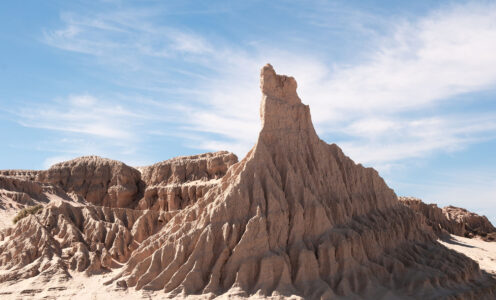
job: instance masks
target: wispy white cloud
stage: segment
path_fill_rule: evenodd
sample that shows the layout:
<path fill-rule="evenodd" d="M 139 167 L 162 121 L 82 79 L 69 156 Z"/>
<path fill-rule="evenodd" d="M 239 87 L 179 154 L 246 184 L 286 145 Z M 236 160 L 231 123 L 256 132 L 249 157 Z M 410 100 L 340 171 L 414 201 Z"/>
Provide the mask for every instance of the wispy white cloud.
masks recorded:
<path fill-rule="evenodd" d="M 55 154 L 45 160 L 43 167 L 48 166 L 56 162 L 83 155 L 98 155 L 118 159 L 125 159 L 129 163 L 142 164 L 147 161 L 146 157 L 138 157 L 143 140 L 143 134 L 146 130 L 146 124 L 159 121 L 164 117 L 161 111 L 154 111 L 149 107 L 137 108 L 121 102 L 97 98 L 88 94 L 80 94 L 58 99 L 48 102 L 27 106 L 15 112 L 21 125 L 28 127 L 53 131 L 60 133 L 38 145 L 32 145 L 43 151 L 48 151 Z"/>
<path fill-rule="evenodd" d="M 210 52 L 212 48 L 203 37 L 188 31 L 154 24 L 151 20 L 156 18 L 158 11 L 147 9 L 139 9 L 135 10 L 122 10 L 94 15 L 78 15 L 71 13 L 62 13 L 61 18 L 64 23 L 64 27 L 56 30 L 45 30 L 43 34 L 43 41 L 49 45 L 65 50 L 98 56 L 121 61 L 125 58 L 129 59 L 135 55 L 142 55 L 156 57 L 173 57 L 179 54 L 200 54 Z"/>
<path fill-rule="evenodd" d="M 255 49 L 256 54 L 246 55 L 242 52 L 237 52 L 230 56 L 234 67 L 227 71 L 220 68 L 219 77 L 214 81 L 209 81 L 210 86 L 204 98 L 209 104 L 208 111 L 203 108 L 197 112 L 193 121 L 196 129 L 214 132 L 223 136 L 239 149 L 246 151 L 252 146 L 258 127 L 257 111 L 259 94 L 255 92 L 256 76 L 248 77 L 267 60 L 274 64 L 277 71 L 295 76 L 299 84 L 299 93 L 304 102 L 309 103 L 318 131 L 324 134 L 337 134 L 341 137 L 337 141 L 356 160 L 369 164 L 393 162 L 412 157 L 422 157 L 436 152 L 460 150 L 466 146 L 490 138 L 494 138 L 496 114 L 470 115 L 460 112 L 454 115 L 445 115 L 443 108 L 461 103 L 452 97 L 492 88 L 496 83 L 496 4 L 466 4 L 447 7 L 415 20 L 390 20 L 390 35 L 377 37 L 364 61 L 355 65 L 330 65 L 305 53 L 291 53 L 265 47 Z M 212 147 L 229 144 L 226 140 L 213 141 L 208 139 L 205 144 Z"/>
<path fill-rule="evenodd" d="M 41 106 L 24 108 L 19 111 L 20 121 L 23 126 L 40 128 L 66 132 L 78 133 L 111 139 L 128 141 L 136 138 L 130 128 L 130 120 L 142 118 L 146 117 L 135 112 L 118 104 L 114 103 L 105 102 L 86 94 L 81 95 L 73 95 L 65 99 L 59 99 L 50 105 L 45 104 Z"/>
<path fill-rule="evenodd" d="M 122 75 L 134 70 L 141 71 L 125 79 L 125 85 L 160 93 L 168 93 L 173 89 L 179 101 L 158 103 L 161 109 L 171 109 L 180 116 L 179 131 L 191 140 L 191 147 L 212 150 L 223 148 L 236 151 L 241 157 L 255 142 L 259 127 L 258 110 L 260 95 L 258 88 L 258 69 L 267 62 L 271 62 L 278 72 L 293 75 L 298 81 L 300 95 L 304 102 L 310 104 L 313 118 L 320 134 L 339 136 L 332 142 L 337 142 L 357 161 L 373 164 L 392 165 L 406 158 L 421 157 L 440 151 L 454 151 L 487 138 L 493 138 L 495 114 L 471 115 L 460 112 L 448 116 L 442 110 L 460 102 L 452 97 L 495 87 L 496 76 L 496 5 L 489 3 L 469 4 L 446 6 L 425 16 L 414 19 L 381 19 L 380 28 L 389 28 L 384 32 L 379 32 L 366 24 L 377 23 L 377 18 L 368 14 L 358 29 L 372 36 L 369 47 L 360 61 L 353 64 L 328 64 L 326 58 L 313 55 L 312 49 L 297 51 L 284 50 L 282 46 L 258 43 L 234 46 L 227 41 L 212 40 L 184 28 L 180 29 L 155 23 L 157 12 L 153 10 L 120 10 L 92 15 L 62 14 L 63 29 L 45 31 L 44 42 L 60 49 L 101 57 L 101 64 L 112 64 Z M 125 126 L 111 126 L 99 119 L 105 130 L 98 130 L 92 125 L 78 124 L 64 129 L 127 139 L 133 130 Z M 51 128 L 49 120 L 54 114 L 72 118 L 71 114 L 40 110 L 41 118 L 35 126 Z M 317 10 L 310 14 L 306 10 L 305 15 L 316 28 L 329 27 Z M 347 14 L 341 25 L 354 23 L 364 15 Z M 176 58 L 193 68 L 172 67 Z M 162 60 L 169 60 L 170 64 L 165 69 Z M 179 81 L 173 78 L 179 74 L 185 80 Z"/>
<path fill-rule="evenodd" d="M 362 163 L 389 163 L 408 158 L 420 158 L 439 151 L 450 152 L 462 149 L 471 144 L 496 138 L 496 114 L 458 114 L 456 115 L 447 115 L 425 118 L 410 119 L 405 117 L 392 119 L 382 118 L 359 119 L 342 130 L 353 139 L 339 143 L 351 157 L 359 157 Z"/>
<path fill-rule="evenodd" d="M 49 155 L 43 166 L 82 155 L 94 154 L 121 160 L 132 165 L 145 165 L 157 160 L 157 155 L 151 161 L 147 150 L 177 145 L 157 145 L 155 141 L 170 142 L 169 138 L 198 151 L 227 149 L 243 156 L 255 143 L 260 126 L 259 113 L 260 96 L 258 77 L 260 67 L 270 61 L 279 73 L 293 75 L 297 80 L 302 101 L 309 104 L 318 133 L 328 141 L 337 143 L 356 161 L 378 168 L 395 189 L 414 191 L 413 195 L 444 205 L 453 204 L 494 216 L 495 180 L 492 172 L 481 177 L 482 172 L 468 168 L 439 176 L 443 180 L 417 180 L 411 176 L 403 183 L 388 175 L 403 169 L 407 174 L 412 164 L 420 164 L 434 154 L 454 152 L 496 137 L 496 112 L 493 107 L 482 112 L 475 93 L 496 88 L 496 3 L 484 2 L 446 5 L 426 15 L 385 17 L 353 9 L 343 9 L 338 4 L 325 7 L 308 5 L 297 11 L 310 28 L 304 27 L 304 35 L 257 20 L 243 25 L 263 28 L 267 35 L 259 38 L 252 35 L 232 38 L 243 31 L 230 30 L 225 40 L 215 26 L 225 26 L 226 19 L 216 20 L 215 24 L 193 30 L 194 23 L 169 21 L 170 14 L 182 15 L 218 13 L 218 8 L 199 7 L 197 11 L 166 10 L 156 1 L 157 7 L 144 9 L 121 3 L 111 9 L 83 10 L 61 14 L 61 27 L 44 29 L 41 38 L 45 45 L 70 53 L 71 64 L 80 59 L 83 73 L 101 79 L 102 85 L 95 89 L 90 85 L 54 100 L 33 101 L 13 113 L 9 106 L 0 108 L 24 126 L 52 131 L 33 147 Z M 333 62 L 334 56 L 325 51 L 343 47 L 350 52 L 346 59 Z M 162 150 L 159 159 L 168 159 L 169 152 Z M 223 13 L 237 8 L 222 4 Z M 346 46 L 335 40 L 336 36 L 346 39 Z"/>

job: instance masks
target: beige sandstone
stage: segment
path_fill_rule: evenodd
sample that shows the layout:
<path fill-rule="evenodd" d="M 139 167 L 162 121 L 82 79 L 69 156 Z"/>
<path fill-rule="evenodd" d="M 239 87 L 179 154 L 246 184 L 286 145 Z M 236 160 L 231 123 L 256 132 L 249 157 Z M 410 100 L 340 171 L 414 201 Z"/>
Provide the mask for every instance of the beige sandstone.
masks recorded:
<path fill-rule="evenodd" d="M 436 243 L 433 233 L 418 215 L 398 202 L 395 195 L 373 169 L 356 165 L 335 145 L 328 145 L 318 138 L 312 125 L 308 106 L 302 104 L 296 93 L 296 81 L 291 77 L 277 76 L 270 65 L 262 69 L 261 87 L 264 94 L 261 107 L 262 129 L 257 144 L 242 161 L 232 166 L 216 187 L 212 188 L 196 204 L 181 210 L 164 226 L 156 239 L 147 239 L 133 253 L 121 272 L 112 282 L 125 282 L 126 286 L 146 290 L 161 290 L 171 296 L 183 294 L 225 294 L 247 296 L 254 293 L 265 295 L 300 295 L 307 298 L 382 298 L 417 298 L 423 295 L 470 298 L 475 299 L 492 295 L 495 285 L 493 279 L 481 272 L 473 261 Z"/>
<path fill-rule="evenodd" d="M 42 182 L 49 183 L 62 188 L 68 192 L 73 192 L 82 197 L 88 202 L 97 205 L 113 207 L 130 207 L 140 192 L 140 176 L 139 171 L 120 162 L 95 156 L 88 156 L 57 164 L 49 168 L 49 170 L 38 173 L 36 180 Z"/>
<path fill-rule="evenodd" d="M 158 163 L 151 166 L 138 168 L 141 172 L 143 180 L 146 186 L 144 193 L 144 197 L 139 201 L 138 208 L 143 209 L 175 210 L 184 208 L 194 203 L 200 198 L 212 187 L 218 184 L 218 180 L 225 175 L 229 167 L 238 161 L 236 155 L 225 151 L 211 153 L 207 153 L 199 155 L 179 157 Z"/>
<path fill-rule="evenodd" d="M 420 214 L 425 217 L 427 224 L 431 226 L 438 236 L 442 238 L 450 233 L 458 236 L 473 237 L 478 237 L 488 241 L 496 241 L 496 229 L 485 216 L 481 216 L 474 213 L 470 212 L 465 209 L 452 206 L 448 206 L 441 209 L 434 204 L 427 204 L 423 202 L 420 199 L 412 197 L 398 197 L 401 202 Z"/>
<path fill-rule="evenodd" d="M 484 239 L 493 241 L 496 240 L 496 229 L 489 221 L 486 216 L 481 216 L 475 213 L 467 211 L 468 210 L 462 208 L 451 206 L 443 207 L 443 211 L 449 220 L 457 224 L 463 224 L 465 231 L 464 236 L 469 237 L 478 236 Z"/>
<path fill-rule="evenodd" d="M 177 158 L 150 166 L 134 169 L 122 163 L 96 157 L 85 157 L 55 165 L 47 171 L 31 172 L 5 171 L 4 175 L 63 190 L 63 195 L 46 192 L 49 202 L 40 213 L 26 217 L 14 226 L 0 230 L 0 286 L 7 297 L 44 295 L 70 298 L 80 294 L 73 283 L 79 279 L 82 286 L 94 286 L 88 295 L 163 298 L 180 297 L 207 298 L 252 297 L 325 299 L 495 299 L 496 280 L 469 258 L 440 244 L 429 218 L 431 212 L 438 218 L 439 211 L 429 208 L 426 216 L 404 205 L 374 169 L 357 165 L 334 144 L 329 145 L 318 138 L 312 124 L 309 107 L 301 103 L 294 78 L 276 74 L 268 64 L 261 71 L 262 102 L 260 111 L 262 126 L 258 142 L 240 163 L 232 153 L 220 152 Z M 25 288 L 28 281 L 33 288 Z M 105 292 L 96 294 L 95 288 Z"/>

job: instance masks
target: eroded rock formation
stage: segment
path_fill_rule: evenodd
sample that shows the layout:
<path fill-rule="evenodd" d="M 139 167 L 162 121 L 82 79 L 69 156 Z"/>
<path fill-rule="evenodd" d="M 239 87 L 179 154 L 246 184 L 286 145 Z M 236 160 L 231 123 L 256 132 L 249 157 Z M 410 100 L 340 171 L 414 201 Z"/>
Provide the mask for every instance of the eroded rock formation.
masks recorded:
<path fill-rule="evenodd" d="M 12 270 L 0 277 L 0 282 L 15 280 L 50 274 L 69 278 L 67 270 L 84 271 L 88 274 L 101 273 L 121 266 L 142 241 L 153 234 L 167 222 L 177 209 L 193 204 L 198 199 L 225 174 L 229 166 L 238 161 L 234 154 L 224 151 L 193 156 L 176 158 L 137 170 L 120 162 L 94 156 L 82 157 L 52 166 L 48 171 L 5 170 L 0 172 L 0 210 L 5 211 L 9 209 L 10 214 L 1 214 L 5 221 L 0 232 L 0 267 Z M 47 206 L 36 215 L 24 217 L 15 227 L 8 228 L 16 212 L 36 204 L 42 204 Z M 173 203 L 177 203 L 177 207 L 171 207 Z M 130 209 L 135 206 L 141 206 L 136 209 Z M 153 193 L 158 190 L 156 197 Z"/>
<path fill-rule="evenodd" d="M 0 276 L 0 282 L 27 278 L 48 272 L 57 272 L 66 273 L 68 269 L 80 271 L 85 271 L 89 274 L 101 272 L 113 267 L 118 267 L 129 258 L 132 251 L 145 239 L 156 232 L 170 217 L 167 212 L 104 207 L 91 205 L 77 206 L 61 201 L 47 205 L 38 215 L 31 215 L 19 221 L 16 226 L 0 231 L 0 266 L 11 271 Z"/>
<path fill-rule="evenodd" d="M 487 241 L 496 241 L 496 229 L 485 216 L 481 216 L 477 214 L 468 211 L 462 208 L 452 206 L 448 206 L 441 209 L 435 204 L 426 204 L 420 199 L 412 197 L 399 197 L 399 200 L 410 208 L 424 216 L 428 225 L 430 225 L 439 237 L 444 237 L 448 234 L 452 234 L 460 236 L 471 237 L 479 237 Z"/>
<path fill-rule="evenodd" d="M 264 295 L 300 295 L 307 298 L 331 298 L 342 297 L 369 298 L 375 295 L 386 295 L 390 298 L 417 298 L 423 295 L 475 298 L 493 294 L 496 282 L 479 271 L 476 263 L 437 244 L 433 233 L 417 214 L 398 202 L 393 191 L 387 187 L 375 170 L 354 164 L 336 145 L 328 145 L 318 138 L 312 125 L 308 106 L 302 104 L 296 93 L 296 81 L 290 77 L 276 75 L 269 64 L 262 69 L 261 84 L 263 95 L 261 107 L 262 129 L 257 143 L 244 159 L 230 168 L 217 186 L 213 187 L 195 204 L 180 210 L 161 230 L 154 239 L 147 239 L 135 251 L 114 281 L 136 289 L 161 290 L 172 296 L 179 294 L 225 294 L 247 296 L 253 293 Z"/>
<path fill-rule="evenodd" d="M 69 280 L 71 271 L 84 271 L 89 275 L 114 269 L 120 270 L 107 284 L 114 287 L 160 292 L 163 297 L 199 295 L 210 299 L 218 295 L 246 297 L 251 295 L 284 297 L 293 295 L 309 299 L 491 299 L 495 298 L 496 280 L 480 270 L 474 261 L 437 243 L 429 218 L 402 204 L 374 169 L 357 165 L 334 144 L 328 144 L 319 139 L 312 125 L 309 107 L 301 103 L 294 78 L 276 74 L 271 65 L 266 65 L 261 72 L 262 103 L 260 111 L 262 127 L 257 143 L 240 163 L 232 153 L 220 152 L 179 158 L 136 169 L 114 161 L 93 157 L 85 157 L 53 166 L 50 170 L 34 173 L 13 171 L 6 175 L 61 188 L 66 195 L 51 202 L 37 214 L 27 216 L 12 227 L 0 231 L 0 283 L 38 277 L 46 281 L 55 276 Z"/>
<path fill-rule="evenodd" d="M 219 179 L 225 175 L 229 167 L 238 161 L 236 155 L 225 151 L 221 151 L 214 153 L 207 153 L 193 156 L 179 157 L 152 165 L 147 167 L 140 168 L 142 179 L 146 185 L 144 196 L 140 201 L 138 207 L 142 209 L 177 210 L 181 209 L 196 202 L 201 197 L 212 187 L 218 184 Z"/>
<path fill-rule="evenodd" d="M 10 226 L 15 215 L 24 208 L 31 206 L 47 204 L 52 197 L 64 197 L 69 198 L 61 188 L 47 184 L 38 182 L 31 180 L 29 176 L 18 176 L 17 171 L 13 172 L 0 172 L 0 229 Z"/>
<path fill-rule="evenodd" d="M 124 208 L 133 206 L 133 202 L 138 196 L 140 192 L 140 175 L 139 171 L 120 162 L 95 156 L 87 156 L 53 165 L 49 170 L 38 173 L 36 180 L 42 182 L 48 183 L 59 186 L 68 192 L 73 192 L 82 197 L 87 201 L 95 205 Z"/>
<path fill-rule="evenodd" d="M 451 206 L 443 207 L 443 211 L 449 220 L 457 224 L 462 224 L 465 230 L 464 236 L 471 237 L 478 236 L 488 240 L 496 240 L 496 229 L 490 222 L 486 216 L 481 216 L 475 213 L 467 211 L 468 210 L 462 208 Z"/>

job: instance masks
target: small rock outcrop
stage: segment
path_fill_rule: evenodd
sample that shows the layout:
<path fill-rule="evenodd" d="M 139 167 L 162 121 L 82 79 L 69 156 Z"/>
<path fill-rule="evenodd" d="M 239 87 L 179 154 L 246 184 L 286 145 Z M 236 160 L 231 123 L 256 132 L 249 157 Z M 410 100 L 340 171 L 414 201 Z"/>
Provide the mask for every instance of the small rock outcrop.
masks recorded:
<path fill-rule="evenodd" d="M 449 234 L 468 237 L 478 237 L 487 241 L 496 241 L 496 229 L 485 216 L 481 216 L 462 208 L 452 206 L 448 206 L 441 209 L 435 204 L 426 204 L 420 199 L 412 197 L 399 197 L 400 201 L 424 217 L 428 225 L 430 225 L 436 234 L 442 238 Z"/>
<path fill-rule="evenodd" d="M 52 186 L 30 180 L 27 176 L 15 176 L 11 173 L 7 174 L 9 172 L 0 172 L 0 229 L 10 226 L 13 222 L 14 217 L 23 209 L 31 206 L 48 204 L 50 194 L 57 195 L 65 194 L 62 190 Z"/>
<path fill-rule="evenodd" d="M 43 171 L 31 170 L 0 170 L 0 176 L 10 177 L 14 177 L 19 179 L 32 181 L 36 180 L 37 175 Z"/>
<path fill-rule="evenodd" d="M 465 234 L 465 229 L 463 224 L 461 223 L 452 222 L 446 215 L 443 210 L 435 204 L 428 204 L 424 203 L 421 199 L 413 197 L 398 197 L 399 201 L 407 206 L 424 217 L 425 222 L 431 227 L 438 237 L 444 237 L 447 235 L 452 234 L 462 236 Z"/>
<path fill-rule="evenodd" d="M 468 237 L 472 237 L 476 236 L 481 237 L 484 239 L 493 241 L 496 240 L 496 229 L 487 218 L 486 216 L 481 216 L 475 213 L 465 210 L 467 209 L 451 206 L 443 207 L 443 211 L 449 220 L 453 222 L 458 224 L 462 224 L 465 230 L 464 236 Z"/>
<path fill-rule="evenodd" d="M 121 208 L 132 207 L 140 192 L 140 175 L 139 171 L 120 162 L 95 156 L 87 156 L 56 164 L 49 168 L 49 170 L 38 173 L 36 180 L 42 182 L 51 184 L 60 187 L 70 194 L 72 192 L 84 198 L 86 201 L 95 205 Z"/>
<path fill-rule="evenodd" d="M 44 192 L 42 184 L 36 182 L 15 177 L 5 176 L 0 175 L 0 191 L 14 193 L 19 195 L 19 198 L 31 199 L 32 198 L 40 200 L 44 200 L 43 193 Z"/>

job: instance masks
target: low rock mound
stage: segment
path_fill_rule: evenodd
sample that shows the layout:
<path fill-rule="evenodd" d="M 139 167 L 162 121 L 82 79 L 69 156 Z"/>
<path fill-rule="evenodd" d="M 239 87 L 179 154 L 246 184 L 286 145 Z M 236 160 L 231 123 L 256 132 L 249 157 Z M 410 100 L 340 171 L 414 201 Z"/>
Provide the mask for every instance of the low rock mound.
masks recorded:
<path fill-rule="evenodd" d="M 445 237 L 450 234 L 452 234 L 460 236 L 464 236 L 465 230 L 464 224 L 460 223 L 454 222 L 447 217 L 443 210 L 435 204 L 428 204 L 424 203 L 421 199 L 413 197 L 398 197 L 399 201 L 407 206 L 424 217 L 425 222 L 429 225 L 438 236 L 439 237 Z"/>
<path fill-rule="evenodd" d="M 0 170 L 0 176 L 10 177 L 14 177 L 20 179 L 26 180 L 35 181 L 38 174 L 43 171 L 31 170 Z"/>
<path fill-rule="evenodd" d="M 43 185 L 37 182 L 32 181 L 14 177 L 4 176 L 0 176 L 0 191 L 3 193 L 9 192 L 17 194 L 16 198 L 20 200 L 18 202 L 23 204 L 30 201 L 26 199 L 35 199 L 41 201 L 46 200 L 43 194 L 44 190 Z"/>
<path fill-rule="evenodd" d="M 481 216 L 462 208 L 452 206 L 448 206 L 441 209 L 435 204 L 426 204 L 420 199 L 412 197 L 399 197 L 400 201 L 424 217 L 428 225 L 430 225 L 439 237 L 446 237 L 446 235 L 451 234 L 472 238 L 473 237 L 478 237 L 486 241 L 496 241 L 496 229 L 485 216 Z"/>
<path fill-rule="evenodd" d="M 118 207 L 122 208 L 135 206 L 134 201 L 138 198 L 140 191 L 140 175 L 139 171 L 120 162 L 95 156 L 86 156 L 53 165 L 49 170 L 38 173 L 35 180 L 41 182 L 48 183 L 60 187 L 69 193 L 72 192 L 84 198 L 88 202 L 98 206 Z"/>

